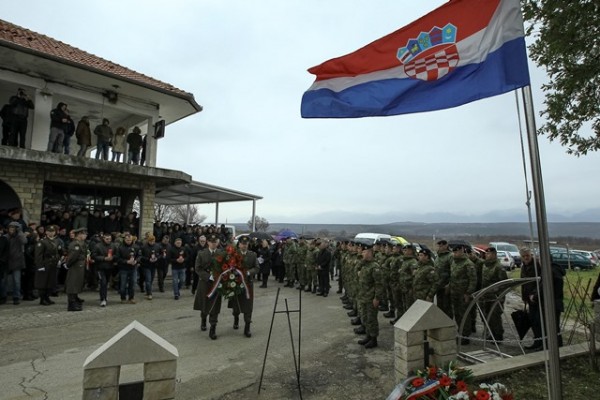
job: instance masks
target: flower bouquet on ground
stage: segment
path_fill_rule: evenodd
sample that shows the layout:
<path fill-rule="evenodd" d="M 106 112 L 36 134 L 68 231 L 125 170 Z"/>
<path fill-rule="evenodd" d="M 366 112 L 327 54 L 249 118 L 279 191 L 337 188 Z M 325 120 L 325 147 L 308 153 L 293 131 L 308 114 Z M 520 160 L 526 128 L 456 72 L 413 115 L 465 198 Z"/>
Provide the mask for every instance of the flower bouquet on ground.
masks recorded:
<path fill-rule="evenodd" d="M 233 246 L 229 245 L 224 252 L 219 252 L 213 261 L 211 276 L 212 285 L 207 296 L 212 299 L 215 295 L 219 295 L 226 299 L 230 299 L 240 294 L 245 293 L 248 298 L 247 286 L 244 274 L 242 270 L 242 256 Z"/>
<path fill-rule="evenodd" d="M 423 370 L 418 370 L 415 375 L 407 379 L 402 383 L 397 386 L 387 399 L 390 400 L 513 400 L 512 394 L 502 385 L 498 383 L 493 385 L 481 384 L 479 389 L 474 391 L 469 391 L 469 386 L 473 379 L 472 371 L 467 368 L 457 366 L 453 361 L 445 368 L 439 368 L 435 366 L 431 366 Z"/>

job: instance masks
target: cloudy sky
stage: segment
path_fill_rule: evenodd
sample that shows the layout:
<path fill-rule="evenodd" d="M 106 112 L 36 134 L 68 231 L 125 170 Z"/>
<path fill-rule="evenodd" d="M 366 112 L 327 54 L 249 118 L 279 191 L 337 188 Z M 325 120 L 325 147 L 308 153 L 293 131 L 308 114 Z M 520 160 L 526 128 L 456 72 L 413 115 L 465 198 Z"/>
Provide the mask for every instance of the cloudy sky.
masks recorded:
<path fill-rule="evenodd" d="M 262 196 L 256 213 L 272 222 L 378 223 L 429 218 L 428 213 L 459 222 L 464 217 L 486 220 L 485 214 L 526 215 L 526 190 L 514 92 L 444 111 L 390 117 L 326 120 L 300 118 L 300 98 L 315 78 L 305 70 L 328 59 L 347 54 L 403 26 L 444 3 L 440 0 L 403 1 L 313 0 L 85 1 L 32 1 L 4 3 L 1 18 L 62 41 L 193 93 L 205 111 L 167 127 L 166 137 L 159 142 L 158 167 L 182 170 L 200 181 Z M 547 213 L 572 215 L 598 206 L 599 154 L 578 158 L 566 154 L 563 147 L 539 137 Z M 250 219 L 251 203 L 221 204 L 219 221 L 242 222 Z M 540 88 L 547 78 L 544 72 L 529 63 L 536 111 L 543 109 L 543 94 Z M 201 212 L 214 220 L 214 206 L 201 206 Z M 444 217 L 436 213 L 447 213 L 461 217 Z"/>

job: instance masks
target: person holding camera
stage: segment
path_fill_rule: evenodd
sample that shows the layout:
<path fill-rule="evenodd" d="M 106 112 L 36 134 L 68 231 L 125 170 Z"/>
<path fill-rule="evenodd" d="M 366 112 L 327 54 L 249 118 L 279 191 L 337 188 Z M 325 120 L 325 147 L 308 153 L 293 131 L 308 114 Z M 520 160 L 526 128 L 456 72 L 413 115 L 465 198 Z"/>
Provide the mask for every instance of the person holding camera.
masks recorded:
<path fill-rule="evenodd" d="M 17 95 L 11 97 L 9 100 L 10 110 L 12 114 L 10 118 L 11 123 L 10 126 L 9 145 L 22 148 L 25 148 L 25 141 L 28 122 L 29 109 L 34 109 L 34 103 L 25 92 L 22 88 L 18 88 Z"/>

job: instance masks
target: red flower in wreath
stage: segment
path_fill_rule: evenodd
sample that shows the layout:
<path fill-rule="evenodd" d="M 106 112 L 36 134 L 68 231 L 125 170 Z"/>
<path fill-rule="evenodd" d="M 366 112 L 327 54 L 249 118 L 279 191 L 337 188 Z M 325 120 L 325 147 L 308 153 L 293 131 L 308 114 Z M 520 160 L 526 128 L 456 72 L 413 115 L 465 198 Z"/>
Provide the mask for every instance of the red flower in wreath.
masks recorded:
<path fill-rule="evenodd" d="M 443 375 L 439 380 L 440 385 L 446 387 L 451 385 L 452 381 L 447 375 Z"/>
<path fill-rule="evenodd" d="M 460 380 L 462 381 L 457 381 L 456 386 L 456 388 L 458 392 L 466 391 L 468 390 L 468 386 L 467 385 L 464 381 Z"/>
<path fill-rule="evenodd" d="M 428 377 L 431 379 L 435 378 L 437 375 L 437 371 L 438 371 L 437 367 L 433 366 L 432 366 L 428 368 Z"/>
<path fill-rule="evenodd" d="M 222 256 L 218 256 L 217 255 L 216 260 L 218 263 L 222 263 L 223 262 L 223 258 Z"/>
<path fill-rule="evenodd" d="M 476 394 L 476 400 L 488 400 L 490 399 L 490 395 L 487 391 L 483 390 L 479 390 Z"/>
<path fill-rule="evenodd" d="M 424 382 L 425 381 L 421 378 L 416 378 L 411 382 L 412 386 L 417 387 L 423 386 Z"/>

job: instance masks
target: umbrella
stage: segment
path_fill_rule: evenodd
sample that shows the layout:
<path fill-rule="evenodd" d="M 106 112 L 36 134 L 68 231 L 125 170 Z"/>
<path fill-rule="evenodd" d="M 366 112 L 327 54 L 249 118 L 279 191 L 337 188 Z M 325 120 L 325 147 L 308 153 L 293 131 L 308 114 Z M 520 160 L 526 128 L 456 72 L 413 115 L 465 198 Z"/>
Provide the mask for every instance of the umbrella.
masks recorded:
<path fill-rule="evenodd" d="M 265 232 L 256 231 L 258 232 L 253 232 L 249 234 L 250 239 L 251 238 L 255 238 L 261 240 L 272 240 L 272 236 Z"/>
<path fill-rule="evenodd" d="M 294 232 L 288 229 L 285 229 L 281 231 L 277 234 L 278 239 L 279 238 L 298 238 L 297 234 Z"/>

